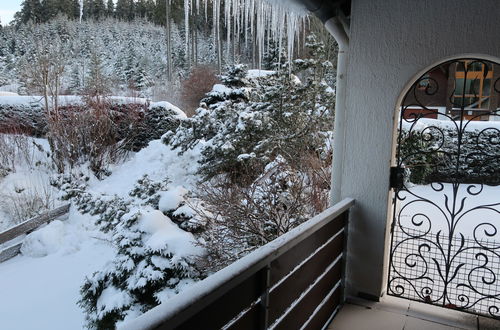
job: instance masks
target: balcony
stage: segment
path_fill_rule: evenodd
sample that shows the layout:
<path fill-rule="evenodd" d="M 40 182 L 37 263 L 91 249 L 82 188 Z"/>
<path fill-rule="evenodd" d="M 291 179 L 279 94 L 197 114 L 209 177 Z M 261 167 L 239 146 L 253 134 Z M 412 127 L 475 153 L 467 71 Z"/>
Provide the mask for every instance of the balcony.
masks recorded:
<path fill-rule="evenodd" d="M 270 329 L 385 330 L 405 330 L 500 329 L 500 321 L 492 319 L 385 295 L 377 302 L 347 296 L 344 290 L 346 280 L 345 275 L 347 231 L 349 211 L 355 203 L 353 199 L 345 199 L 307 222 L 188 289 L 164 304 L 123 325 L 120 329 L 127 330 L 160 329 Z"/>
<path fill-rule="evenodd" d="M 328 324 L 339 309 L 344 299 L 344 278 L 347 218 L 349 210 L 354 204 L 354 199 L 345 199 L 329 209 L 204 280 L 194 285 L 170 300 L 168 304 L 160 305 L 136 319 L 124 325 L 121 329 L 236 329 L 293 329 L 297 328 L 312 329 L 319 329 Z"/>

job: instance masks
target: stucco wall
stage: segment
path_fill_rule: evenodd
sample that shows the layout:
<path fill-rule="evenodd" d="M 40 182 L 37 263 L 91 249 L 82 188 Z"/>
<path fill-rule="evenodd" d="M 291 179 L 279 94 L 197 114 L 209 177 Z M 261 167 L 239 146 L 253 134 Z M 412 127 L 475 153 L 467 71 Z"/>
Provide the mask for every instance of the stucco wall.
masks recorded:
<path fill-rule="evenodd" d="M 348 292 L 355 295 L 360 292 L 378 296 L 385 290 L 384 260 L 386 240 L 389 170 L 393 146 L 393 118 L 398 100 L 405 89 L 419 73 L 446 59 L 463 55 L 488 55 L 500 58 L 500 0 L 385 0 L 381 1 L 367 0 L 352 0 L 350 55 L 347 77 L 346 113 L 346 144 L 342 177 L 341 197 L 354 197 L 357 203 L 352 212 L 349 235 L 347 276 Z"/>

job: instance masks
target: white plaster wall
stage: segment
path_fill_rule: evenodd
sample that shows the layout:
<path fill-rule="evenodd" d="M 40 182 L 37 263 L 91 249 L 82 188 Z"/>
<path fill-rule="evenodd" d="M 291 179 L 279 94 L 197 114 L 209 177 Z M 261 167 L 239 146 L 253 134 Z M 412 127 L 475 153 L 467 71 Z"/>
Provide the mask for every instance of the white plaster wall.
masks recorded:
<path fill-rule="evenodd" d="M 341 197 L 354 197 L 357 204 L 352 211 L 349 230 L 347 276 L 348 294 L 355 295 L 360 292 L 378 296 L 385 291 L 384 255 L 385 256 L 389 175 L 393 144 L 393 117 L 400 98 L 404 90 L 418 74 L 446 59 L 463 55 L 488 55 L 500 58 L 500 0 L 376 0 L 352 0 L 350 55 L 347 77 L 346 122 L 346 143 L 344 165 L 342 176 Z"/>

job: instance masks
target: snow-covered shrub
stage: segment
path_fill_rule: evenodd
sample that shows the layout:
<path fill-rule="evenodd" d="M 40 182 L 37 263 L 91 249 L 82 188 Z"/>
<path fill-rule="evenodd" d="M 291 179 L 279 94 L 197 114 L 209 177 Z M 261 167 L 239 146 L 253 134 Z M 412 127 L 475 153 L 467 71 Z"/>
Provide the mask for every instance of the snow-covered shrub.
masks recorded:
<path fill-rule="evenodd" d="M 52 171 L 53 167 L 50 162 L 50 154 L 48 151 L 48 146 L 43 145 L 45 141 L 33 138 L 28 136 L 16 134 L 0 134 L 0 180 L 0 200 L 0 213 L 3 213 L 5 220 L 13 224 L 26 220 L 45 211 L 53 208 L 55 204 L 56 193 L 46 178 L 46 173 Z"/>
<path fill-rule="evenodd" d="M 88 328 L 100 329 L 114 329 L 117 322 L 127 317 L 135 317 L 159 304 L 180 291 L 187 282 L 191 282 L 197 279 L 199 275 L 194 266 L 194 257 L 200 254 L 200 248 L 195 245 L 195 241 L 191 234 L 186 232 L 179 228 L 167 217 L 159 211 L 140 211 L 134 210 L 121 217 L 113 233 L 113 242 L 118 247 L 117 257 L 102 270 L 95 273 L 85 281 L 81 289 L 82 298 L 79 302 L 80 306 L 85 309 Z"/>
<path fill-rule="evenodd" d="M 117 257 L 103 269 L 87 278 L 81 289 L 82 297 L 78 304 L 85 310 L 88 328 L 110 329 L 115 327 L 116 323 L 127 317 L 134 317 L 152 308 L 180 291 L 186 285 L 198 279 L 200 275 L 194 264 L 202 251 L 192 234 L 181 229 L 167 216 L 157 209 L 159 204 L 167 204 L 163 199 L 171 197 L 179 202 L 168 205 L 177 209 L 183 202 L 183 191 L 176 188 L 168 190 L 167 181 L 155 182 L 144 175 L 129 193 L 129 198 L 114 196 L 95 195 L 85 191 L 77 191 L 73 199 L 80 212 L 98 216 L 97 223 L 103 232 L 109 233 L 117 250 Z"/>
<path fill-rule="evenodd" d="M 58 220 L 54 220 L 47 225 L 27 235 L 22 244 L 21 251 L 24 256 L 35 257 L 43 257 L 53 253 L 59 249 L 64 237 L 64 225 L 62 221 Z"/>
<path fill-rule="evenodd" d="M 202 207 L 197 209 L 200 214 L 208 223 L 207 230 L 202 233 L 208 255 L 201 262 L 208 271 L 215 271 L 240 258 L 254 249 L 271 241 L 315 215 L 317 211 L 311 201 L 315 197 L 312 192 L 309 176 L 291 167 L 282 156 L 278 156 L 276 160 L 267 165 L 265 171 L 250 185 L 242 187 L 221 177 L 202 186 L 199 197 L 204 203 Z"/>
<path fill-rule="evenodd" d="M 202 101 L 194 117 L 183 120 L 178 129 L 165 135 L 164 142 L 183 152 L 196 146 L 201 147 L 200 173 L 205 181 L 197 196 L 201 202 L 190 207 L 209 225 L 202 235 L 210 255 L 205 268 L 215 270 L 239 258 L 250 251 L 272 240 L 321 211 L 327 206 L 330 177 L 328 169 L 331 163 L 331 143 L 333 120 L 334 92 L 323 79 L 332 66 L 325 58 L 323 45 L 311 36 L 306 40 L 311 52 L 308 57 L 294 61 L 292 69 L 286 64 L 275 63 L 276 71 L 247 70 L 244 65 L 233 65 L 221 78 L 221 84 L 215 85 Z"/>
<path fill-rule="evenodd" d="M 94 173 L 99 176 L 103 174 L 108 164 L 116 159 L 120 150 L 117 137 L 118 133 L 116 126 L 112 119 L 111 113 L 107 107 L 103 104 L 97 105 L 96 104 L 91 107 L 83 106 L 71 106 L 65 107 L 59 111 L 51 113 L 48 119 L 49 125 L 48 139 L 51 147 L 54 162 L 61 173 L 67 168 L 73 168 L 87 162 Z"/>
<path fill-rule="evenodd" d="M 408 180 L 414 184 L 428 184 L 432 182 L 452 182 L 456 181 L 468 183 L 480 183 L 492 185 L 500 185 L 500 151 L 498 147 L 500 143 L 500 131 L 492 121 L 480 128 L 474 128 L 472 123 L 463 132 L 459 144 L 457 129 L 452 126 L 438 120 L 427 123 L 432 126 L 416 125 L 410 133 L 404 128 L 402 134 L 400 157 L 409 174 Z M 460 147 L 460 157 L 458 156 Z"/>
<path fill-rule="evenodd" d="M 244 179 L 254 179 L 279 154 L 291 161 L 301 158 L 305 154 L 320 153 L 327 139 L 333 124 L 333 114 L 334 96 L 332 90 L 321 78 L 325 72 L 331 69 L 331 63 L 321 58 L 324 50 L 314 37 L 310 37 L 307 41 L 312 53 L 309 58 L 294 61 L 291 75 L 286 65 L 276 72 L 254 70 L 249 73 L 243 65 L 232 66 L 225 75 L 221 76 L 222 85 L 216 85 L 203 101 L 195 116 L 183 121 L 177 132 L 165 135 L 165 142 L 183 152 L 203 140 L 207 142 L 203 147 L 200 171 L 205 178 L 209 179 L 221 174 L 229 175 L 234 182 Z M 305 77 L 302 82 L 297 78 L 299 74 Z"/>
<path fill-rule="evenodd" d="M 137 122 L 136 126 L 128 129 L 125 127 L 121 131 L 124 139 L 128 135 L 129 140 L 126 147 L 128 150 L 137 151 L 147 146 L 149 142 L 159 139 L 167 132 L 177 129 L 182 119 L 186 117 L 183 111 L 168 102 L 154 102 L 147 109 L 143 111 L 141 120 Z"/>
<path fill-rule="evenodd" d="M 39 102 L 26 103 L 0 103 L 0 133 L 11 133 L 26 134 L 37 137 L 43 137 L 47 132 L 47 122 L 45 116 L 45 112 Z"/>

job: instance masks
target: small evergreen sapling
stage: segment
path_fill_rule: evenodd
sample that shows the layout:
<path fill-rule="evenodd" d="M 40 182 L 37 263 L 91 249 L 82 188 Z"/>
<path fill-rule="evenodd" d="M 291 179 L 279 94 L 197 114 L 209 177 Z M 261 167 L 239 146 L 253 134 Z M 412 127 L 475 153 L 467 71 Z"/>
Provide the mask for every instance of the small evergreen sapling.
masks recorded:
<path fill-rule="evenodd" d="M 200 278 L 200 274 L 194 265 L 195 259 L 202 250 L 197 247 L 193 236 L 179 228 L 166 216 L 157 210 L 159 197 L 162 191 L 166 190 L 167 182 L 154 182 L 146 176 L 139 180 L 130 193 L 131 201 L 116 197 L 95 197 L 86 192 L 80 194 L 75 200 L 81 211 L 100 216 L 97 222 L 102 231 L 110 233 L 113 242 L 117 249 L 116 258 L 106 265 L 103 270 L 98 271 L 86 279 L 81 289 L 81 297 L 79 304 L 86 312 L 87 327 L 94 329 L 114 329 L 117 323 L 128 317 L 135 317 L 159 304 L 180 291 L 186 285 Z"/>

